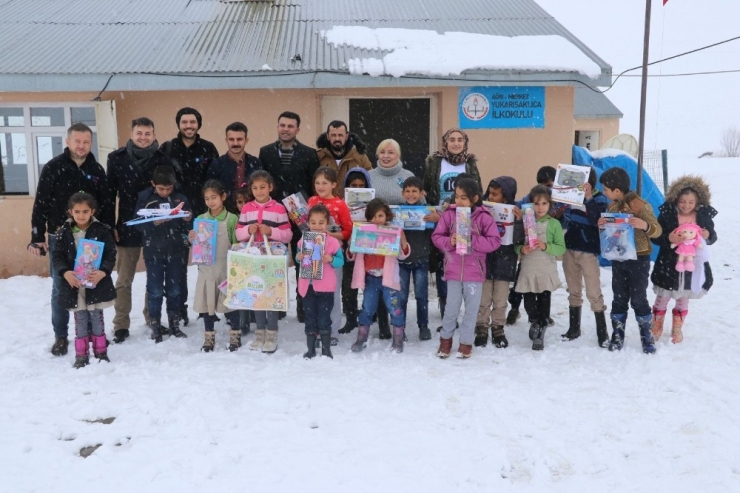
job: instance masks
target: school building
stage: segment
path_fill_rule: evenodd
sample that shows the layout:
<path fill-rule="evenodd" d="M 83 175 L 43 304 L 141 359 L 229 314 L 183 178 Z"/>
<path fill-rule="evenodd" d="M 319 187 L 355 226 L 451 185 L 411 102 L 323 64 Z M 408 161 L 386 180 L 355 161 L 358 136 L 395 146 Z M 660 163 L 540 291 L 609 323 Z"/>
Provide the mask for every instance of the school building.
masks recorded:
<path fill-rule="evenodd" d="M 48 273 L 48 261 L 32 258 L 25 250 L 30 238 L 30 217 L 37 181 L 43 164 L 63 150 L 67 126 L 80 120 L 95 130 L 93 151 L 104 166 L 109 152 L 127 143 L 132 118 L 147 116 L 154 120 L 159 143 L 176 136 L 175 112 L 183 106 L 196 107 L 204 117 L 201 135 L 225 152 L 224 127 L 233 121 L 243 121 L 249 128 L 248 153 L 257 154 L 259 147 L 276 140 L 276 115 L 288 109 L 302 115 L 300 141 L 311 146 L 330 120 L 344 120 L 368 145 L 373 163 L 375 146 L 386 137 L 400 142 L 405 166 L 422 177 L 425 156 L 439 148 L 443 132 L 450 127 L 463 127 L 471 137 L 470 151 L 478 156 L 483 181 L 505 173 L 518 179 L 520 195 L 533 184 L 538 167 L 570 162 L 573 143 L 594 149 L 619 132 L 621 114 L 597 88 L 611 84 L 612 68 L 532 0 L 370 0 L 7 0 L 0 5 L 0 222 L 4 229 L 0 262 L 0 277 Z"/>

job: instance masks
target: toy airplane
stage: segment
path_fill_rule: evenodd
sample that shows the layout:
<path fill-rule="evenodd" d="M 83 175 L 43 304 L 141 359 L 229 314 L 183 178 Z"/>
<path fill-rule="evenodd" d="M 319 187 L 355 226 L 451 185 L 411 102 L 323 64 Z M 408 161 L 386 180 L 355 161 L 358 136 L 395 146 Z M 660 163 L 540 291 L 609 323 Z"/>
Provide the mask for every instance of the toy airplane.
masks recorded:
<path fill-rule="evenodd" d="M 179 218 L 186 218 L 190 216 L 190 212 L 182 210 L 184 203 L 183 202 L 173 209 L 164 208 L 156 209 L 141 209 L 137 212 L 138 218 L 125 222 L 125 224 L 129 226 L 153 221 L 174 219 Z"/>

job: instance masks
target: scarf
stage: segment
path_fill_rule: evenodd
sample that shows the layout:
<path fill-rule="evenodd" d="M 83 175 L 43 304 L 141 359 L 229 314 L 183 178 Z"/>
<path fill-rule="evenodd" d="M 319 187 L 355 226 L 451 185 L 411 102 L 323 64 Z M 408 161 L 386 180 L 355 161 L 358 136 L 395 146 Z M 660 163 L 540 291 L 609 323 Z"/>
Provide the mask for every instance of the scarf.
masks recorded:
<path fill-rule="evenodd" d="M 142 167 L 153 155 L 160 146 L 156 140 L 147 148 L 140 148 L 134 145 L 132 140 L 129 140 L 126 145 L 127 153 L 129 157 L 134 163 L 136 168 Z"/>
<path fill-rule="evenodd" d="M 374 169 L 380 174 L 386 176 L 393 176 L 398 174 L 403 169 L 403 163 L 399 160 L 396 164 L 388 168 L 383 167 L 379 161 L 377 161 L 377 167 Z"/>
<path fill-rule="evenodd" d="M 465 132 L 458 128 L 451 128 L 445 132 L 445 133 L 442 137 L 443 143 L 442 148 L 434 153 L 434 157 L 440 157 L 447 160 L 451 164 L 456 165 L 468 162 L 471 159 L 475 159 L 475 154 L 468 154 L 468 148 L 469 138 Z M 447 142 L 450 135 L 455 132 L 460 133 L 464 139 L 464 147 L 462 152 L 458 154 L 451 154 L 447 148 Z"/>

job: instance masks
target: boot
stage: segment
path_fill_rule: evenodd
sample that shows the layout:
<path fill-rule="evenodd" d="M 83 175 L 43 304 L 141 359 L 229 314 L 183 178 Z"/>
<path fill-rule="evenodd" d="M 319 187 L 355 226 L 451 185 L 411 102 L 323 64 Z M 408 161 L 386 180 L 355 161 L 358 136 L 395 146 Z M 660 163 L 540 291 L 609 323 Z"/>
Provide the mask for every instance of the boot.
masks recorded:
<path fill-rule="evenodd" d="M 62 356 L 67 354 L 68 350 L 69 341 L 67 337 L 60 337 L 55 339 L 55 343 L 53 345 L 51 349 L 51 354 L 55 356 Z"/>
<path fill-rule="evenodd" d="M 331 336 L 330 331 L 326 333 L 321 333 L 320 336 L 322 348 L 322 356 L 324 356 L 333 359 L 333 356 L 331 352 Z"/>
<path fill-rule="evenodd" d="M 168 313 L 169 331 L 170 336 L 173 336 L 177 338 L 187 338 L 186 334 L 180 330 L 180 315 L 175 312 Z"/>
<path fill-rule="evenodd" d="M 343 334 L 347 334 L 352 332 L 358 325 L 358 314 L 357 310 L 350 308 L 346 314 L 346 323 L 342 328 L 338 330 L 338 333 Z"/>
<path fill-rule="evenodd" d="M 441 316 L 442 321 L 444 317 L 446 306 L 446 298 L 439 298 L 438 302 Z M 442 328 L 443 328 L 441 324 L 437 329 L 437 332 L 441 332 Z"/>
<path fill-rule="evenodd" d="M 671 339 L 672 343 L 676 344 L 681 343 L 683 339 L 682 328 L 686 316 L 688 312 L 687 310 L 678 310 L 674 308 L 672 311 L 672 322 Z"/>
<path fill-rule="evenodd" d="M 215 346 L 215 331 L 205 331 L 204 338 L 204 342 L 201 350 L 205 352 L 210 352 L 214 350 Z"/>
<path fill-rule="evenodd" d="M 609 337 L 606 323 L 605 312 L 606 311 L 594 312 L 596 323 L 596 328 L 598 343 L 599 347 L 604 348 L 608 347 Z"/>
<path fill-rule="evenodd" d="M 491 325 L 492 338 L 493 344 L 498 348 L 506 348 L 509 344 L 505 334 L 503 325 Z"/>
<path fill-rule="evenodd" d="M 444 359 L 448 358 L 450 354 L 452 345 L 452 338 L 446 339 L 440 337 L 440 344 L 438 350 L 436 354 L 438 358 Z"/>
<path fill-rule="evenodd" d="M 488 326 L 484 325 L 476 325 L 475 330 L 475 334 L 474 345 L 477 347 L 486 347 L 488 342 Z"/>
<path fill-rule="evenodd" d="M 387 310 L 383 309 L 382 311 L 379 309 L 377 314 L 379 330 L 379 334 L 378 338 L 384 340 L 391 339 L 392 337 Z"/>
<path fill-rule="evenodd" d="M 658 341 L 662 335 L 664 329 L 664 325 L 666 310 L 658 310 L 653 307 L 652 313 L 653 317 L 652 326 L 652 333 L 655 341 Z"/>
<path fill-rule="evenodd" d="M 114 331 L 114 343 L 118 344 L 122 343 L 130 336 L 129 329 L 119 329 Z"/>
<path fill-rule="evenodd" d="M 396 353 L 402 353 L 404 346 L 404 327 L 393 326 L 393 332 L 392 351 Z"/>
<path fill-rule="evenodd" d="M 512 308 L 509 312 L 506 319 L 506 325 L 509 326 L 515 325 L 518 320 L 520 319 L 521 315 L 518 308 Z"/>
<path fill-rule="evenodd" d="M 420 325 L 419 328 L 419 340 L 423 341 L 428 340 L 430 340 L 432 336 L 430 330 L 427 325 Z"/>
<path fill-rule="evenodd" d="M 229 330 L 229 344 L 228 348 L 230 352 L 236 351 L 242 346 L 241 337 L 242 333 L 241 330 Z"/>
<path fill-rule="evenodd" d="M 75 338 L 75 350 L 76 356 L 73 368 L 81 368 L 89 364 L 89 348 L 88 350 L 89 341 L 88 337 L 84 337 L 80 338 Z"/>
<path fill-rule="evenodd" d="M 459 344 L 458 351 L 456 355 L 457 358 L 462 359 L 466 359 L 471 357 L 472 353 L 472 345 L 464 344 Z"/>
<path fill-rule="evenodd" d="M 367 346 L 367 342 L 369 334 L 370 327 L 367 325 L 360 325 L 358 328 L 358 336 L 356 341 L 351 347 L 351 352 L 360 352 Z"/>
<path fill-rule="evenodd" d="M 641 340 L 643 351 L 646 354 L 655 354 L 656 349 L 652 333 L 652 315 L 648 313 L 648 315 L 636 317 L 638 324 Z"/>
<path fill-rule="evenodd" d="M 107 355 L 107 342 L 105 334 L 97 336 L 92 335 L 93 343 L 92 345 L 94 357 L 98 359 L 98 360 L 110 362 L 110 361 Z"/>
<path fill-rule="evenodd" d="M 250 347 L 251 350 L 262 350 L 265 343 L 266 333 L 265 329 L 256 329 L 255 332 L 255 338 Z"/>
<path fill-rule="evenodd" d="M 265 333 L 265 341 L 261 351 L 264 353 L 271 354 L 276 352 L 278 345 L 278 330 L 267 330 Z"/>
<path fill-rule="evenodd" d="M 185 304 L 183 304 L 179 312 L 178 317 L 179 315 L 179 320 L 181 321 L 183 326 L 188 326 L 189 322 L 188 310 L 188 306 L 186 302 Z M 171 334 L 177 336 L 175 337 L 180 337 L 175 334 Z"/>
<path fill-rule="evenodd" d="M 155 343 L 159 343 L 163 341 L 162 334 L 162 328 L 161 324 L 159 320 L 155 320 L 151 319 L 150 322 L 150 326 L 152 330 L 151 339 L 155 341 Z"/>
<path fill-rule="evenodd" d="M 547 322 L 543 323 L 537 324 L 537 330 L 534 339 L 533 338 L 532 350 L 544 350 L 544 342 L 545 334 L 547 327 Z"/>
<path fill-rule="evenodd" d="M 582 307 L 578 306 L 579 307 L 569 306 L 569 328 L 567 332 L 560 336 L 566 341 L 571 341 L 576 339 L 581 336 L 581 331 L 580 327 L 581 323 L 581 319 Z"/>
<path fill-rule="evenodd" d="M 537 335 L 539 331 L 539 325 L 536 321 L 530 320 L 530 326 L 528 334 L 529 335 L 529 339 L 533 341 Z"/>
<path fill-rule="evenodd" d="M 611 340 L 608 346 L 608 351 L 619 351 L 623 348 L 625 333 L 625 327 L 627 316 L 626 312 L 617 314 L 612 313 L 610 316 L 613 330 Z"/>
<path fill-rule="evenodd" d="M 303 354 L 303 359 L 311 359 L 316 356 L 316 352 L 315 343 L 317 338 L 316 334 L 312 333 L 306 335 L 307 347 L 307 352 Z"/>

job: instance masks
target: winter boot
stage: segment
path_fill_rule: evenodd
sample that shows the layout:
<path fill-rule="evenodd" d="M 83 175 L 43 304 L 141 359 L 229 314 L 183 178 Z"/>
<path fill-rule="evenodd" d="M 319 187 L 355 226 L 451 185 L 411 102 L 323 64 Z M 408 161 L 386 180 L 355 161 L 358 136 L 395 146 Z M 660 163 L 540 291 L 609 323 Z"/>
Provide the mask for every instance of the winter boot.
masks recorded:
<path fill-rule="evenodd" d="M 599 347 L 604 348 L 608 347 L 609 337 L 607 328 L 605 315 L 605 311 L 601 311 L 599 312 L 595 312 L 597 338 Z"/>
<path fill-rule="evenodd" d="M 151 339 L 155 341 L 155 343 L 159 343 L 163 341 L 162 334 L 162 328 L 161 324 L 159 320 L 155 320 L 151 319 L 150 322 L 150 326 L 152 330 Z"/>
<path fill-rule="evenodd" d="M 444 317 L 446 306 L 446 298 L 439 298 L 438 302 L 440 311 L 440 316 L 443 321 Z M 437 329 L 437 332 L 441 332 L 442 328 L 443 328 L 441 324 Z"/>
<path fill-rule="evenodd" d="M 242 333 L 241 330 L 229 330 L 229 344 L 228 348 L 230 352 L 236 351 L 242 346 L 241 337 Z"/>
<path fill-rule="evenodd" d="M 471 357 L 472 353 L 472 345 L 464 344 L 459 344 L 458 351 L 456 355 L 457 358 L 462 359 L 466 359 Z"/>
<path fill-rule="evenodd" d="M 187 338 L 186 334 L 180 330 L 180 315 L 175 312 L 168 313 L 169 331 L 170 336 L 173 336 L 177 338 Z"/>
<path fill-rule="evenodd" d="M 264 353 L 271 354 L 276 352 L 278 345 L 278 330 L 267 330 L 265 333 L 265 341 L 261 351 Z"/>
<path fill-rule="evenodd" d="M 502 325 L 492 325 L 491 328 L 493 344 L 498 348 L 506 348 L 509 344 L 507 339 L 505 335 L 504 326 Z"/>
<path fill-rule="evenodd" d="M 322 354 L 320 355 L 333 359 L 333 356 L 331 352 L 331 336 L 330 332 L 326 333 L 321 333 L 320 336 L 322 344 L 321 343 L 322 349 Z"/>
<path fill-rule="evenodd" d="M 612 324 L 612 335 L 611 340 L 608 346 L 608 351 L 619 351 L 623 348 L 625 333 L 625 327 L 627 316 L 626 312 L 617 314 L 612 313 L 610 317 Z"/>
<path fill-rule="evenodd" d="M 440 338 L 440 344 L 438 350 L 436 354 L 438 358 L 444 359 L 448 358 L 450 354 L 452 345 L 452 338 L 447 339 L 443 338 Z"/>
<path fill-rule="evenodd" d="M 506 319 L 506 325 L 509 326 L 515 325 L 518 320 L 520 319 L 521 315 L 518 308 L 517 309 L 513 308 L 509 310 L 509 312 Z"/>
<path fill-rule="evenodd" d="M 179 319 L 182 323 L 183 326 L 188 326 L 189 322 L 188 310 L 188 306 L 187 304 L 183 304 L 179 312 Z M 176 336 L 177 337 L 182 337 L 175 334 L 171 334 Z M 179 327 L 178 330 L 179 332 Z"/>
<path fill-rule="evenodd" d="M 51 349 L 51 354 L 55 356 L 62 356 L 67 354 L 68 350 L 69 341 L 67 337 L 61 337 L 55 339 L 55 343 L 53 345 Z"/>
<path fill-rule="evenodd" d="M 476 325 L 475 330 L 475 334 L 474 345 L 477 347 L 486 347 L 488 342 L 488 326 L 484 325 Z"/>
<path fill-rule="evenodd" d="M 89 341 L 88 337 L 84 337 L 80 338 L 75 338 L 75 350 L 76 356 L 73 368 L 81 368 L 89 364 Z"/>
<path fill-rule="evenodd" d="M 255 338 L 250 347 L 251 350 L 262 350 L 265 343 L 266 333 L 265 329 L 257 329 L 255 332 Z"/>
<path fill-rule="evenodd" d="M 419 325 L 419 340 L 423 341 L 428 340 L 432 338 L 431 332 L 427 325 Z"/>
<path fill-rule="evenodd" d="M 107 342 L 105 334 L 98 336 L 92 336 L 92 344 L 94 357 L 102 361 L 110 361 L 107 355 Z"/>
<path fill-rule="evenodd" d="M 204 338 L 204 342 L 202 348 L 201 346 L 201 351 L 210 352 L 214 350 L 215 346 L 215 331 L 205 331 Z"/>
<path fill-rule="evenodd" d="M 351 347 L 351 352 L 361 352 L 367 345 L 368 336 L 370 327 L 367 325 L 360 325 L 358 328 L 358 336 L 356 341 Z"/>
<path fill-rule="evenodd" d="M 114 331 L 114 343 L 118 344 L 122 343 L 130 336 L 129 329 L 119 329 Z"/>
<path fill-rule="evenodd" d="M 358 325 L 358 313 L 356 309 L 350 308 L 346 314 L 346 322 L 344 326 L 337 331 L 341 334 L 347 334 L 352 332 Z"/>
<path fill-rule="evenodd" d="M 648 315 L 636 317 L 638 324 L 641 340 L 643 351 L 646 354 L 655 354 L 656 349 L 652 333 L 652 315 L 648 313 Z"/>
<path fill-rule="evenodd" d="M 396 353 L 402 353 L 404 346 L 404 327 L 393 326 L 393 332 L 392 351 Z"/>
<path fill-rule="evenodd" d="M 671 339 L 672 343 L 677 344 L 682 342 L 683 338 L 682 329 L 684 322 L 684 320 L 688 312 L 687 310 L 678 310 L 674 308 L 672 311 L 672 322 Z"/>
<path fill-rule="evenodd" d="M 658 341 L 662 335 L 664 329 L 664 325 L 666 310 L 657 310 L 653 307 L 652 314 L 653 317 L 652 322 L 652 333 L 655 341 Z"/>
<path fill-rule="evenodd" d="M 582 307 L 578 306 L 579 307 L 569 306 L 569 328 L 567 332 L 561 336 L 564 341 L 571 341 L 577 339 L 581 334 L 581 319 Z"/>
<path fill-rule="evenodd" d="M 548 326 L 546 322 L 544 323 L 537 324 L 537 330 L 534 339 L 533 338 L 532 350 L 536 350 L 538 351 L 544 349 L 544 343 L 545 333 Z"/>
<path fill-rule="evenodd" d="M 311 359 L 316 356 L 316 352 L 315 343 L 317 338 L 316 334 L 312 333 L 306 335 L 307 347 L 307 352 L 303 354 L 303 359 Z"/>
<path fill-rule="evenodd" d="M 529 339 L 533 341 L 537 335 L 539 331 L 539 325 L 540 324 L 535 321 L 530 320 L 530 326 L 528 334 L 529 335 Z"/>

